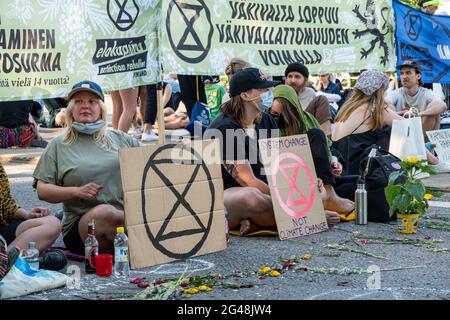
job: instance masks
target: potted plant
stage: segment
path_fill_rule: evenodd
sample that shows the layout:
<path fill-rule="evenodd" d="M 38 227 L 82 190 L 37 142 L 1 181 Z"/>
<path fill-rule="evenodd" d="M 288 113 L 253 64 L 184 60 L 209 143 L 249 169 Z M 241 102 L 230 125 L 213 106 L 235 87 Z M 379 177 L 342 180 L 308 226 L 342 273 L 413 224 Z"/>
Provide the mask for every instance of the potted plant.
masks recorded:
<path fill-rule="evenodd" d="M 386 199 L 390 207 L 390 214 L 396 213 L 398 218 L 401 219 L 400 232 L 409 234 L 417 232 L 418 220 L 420 214 L 424 214 L 426 209 L 429 207 L 428 201 L 432 198 L 442 196 L 441 192 L 434 192 L 425 187 L 423 183 L 418 177 L 420 173 L 425 172 L 433 175 L 437 173 L 432 167 L 428 165 L 427 160 L 420 160 L 416 157 L 408 157 L 399 162 L 401 170 L 390 174 L 388 185 L 384 188 Z"/>

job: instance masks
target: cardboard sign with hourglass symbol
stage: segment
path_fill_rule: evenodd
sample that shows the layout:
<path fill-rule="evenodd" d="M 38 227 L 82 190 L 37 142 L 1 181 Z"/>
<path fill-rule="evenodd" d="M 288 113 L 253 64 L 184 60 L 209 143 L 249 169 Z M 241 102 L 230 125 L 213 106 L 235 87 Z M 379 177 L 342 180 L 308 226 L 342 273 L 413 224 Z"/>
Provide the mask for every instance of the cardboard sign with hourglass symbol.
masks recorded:
<path fill-rule="evenodd" d="M 317 178 L 308 140 L 307 135 L 300 135 L 281 138 L 267 139 L 261 139 L 259 142 L 261 158 L 264 164 L 265 171 L 270 189 L 279 236 L 281 240 L 317 233 L 328 229 L 327 223 L 321 198 L 317 185 Z"/>

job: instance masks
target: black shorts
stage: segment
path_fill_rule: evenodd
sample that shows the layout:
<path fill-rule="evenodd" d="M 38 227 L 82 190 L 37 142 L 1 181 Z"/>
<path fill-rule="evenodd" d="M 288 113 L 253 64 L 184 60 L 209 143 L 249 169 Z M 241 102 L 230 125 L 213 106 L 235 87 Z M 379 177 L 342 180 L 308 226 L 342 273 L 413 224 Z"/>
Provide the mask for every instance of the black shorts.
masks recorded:
<path fill-rule="evenodd" d="M 15 240 L 16 236 L 16 231 L 18 227 L 25 220 L 21 220 L 15 219 L 17 220 L 13 220 L 10 224 L 2 225 L 0 227 L 0 234 L 6 241 L 8 245 Z"/>
<path fill-rule="evenodd" d="M 84 251 L 84 243 L 79 233 L 79 225 L 81 218 L 80 216 L 77 221 L 74 223 L 72 227 L 64 237 L 63 240 L 65 244 L 66 248 L 70 250 L 70 252 L 84 256 L 85 252 Z"/>

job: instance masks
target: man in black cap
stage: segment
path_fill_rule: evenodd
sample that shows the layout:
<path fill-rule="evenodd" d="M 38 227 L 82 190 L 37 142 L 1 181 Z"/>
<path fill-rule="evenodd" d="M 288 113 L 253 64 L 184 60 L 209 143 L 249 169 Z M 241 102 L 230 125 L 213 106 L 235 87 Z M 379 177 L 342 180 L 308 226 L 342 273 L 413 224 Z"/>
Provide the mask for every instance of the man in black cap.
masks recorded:
<path fill-rule="evenodd" d="M 266 111 L 271 107 L 273 99 L 271 88 L 279 83 L 267 80 L 263 73 L 255 68 L 246 68 L 234 74 L 230 82 L 230 99 L 222 105 L 221 112 L 206 132 L 204 138 L 216 138 L 220 140 L 223 160 L 222 171 L 222 176 L 224 184 L 224 202 L 227 213 L 227 218 L 230 229 L 239 228 L 241 234 L 243 235 L 261 228 L 275 226 L 275 218 L 268 184 L 259 157 L 258 138 L 269 138 L 278 133 L 277 125 L 270 115 Z"/>
<path fill-rule="evenodd" d="M 420 66 L 414 61 L 410 60 L 407 60 L 397 67 L 400 71 L 400 78 L 402 87 L 396 90 L 389 92 L 386 96 L 386 100 L 392 104 L 393 104 L 398 114 L 403 116 L 407 112 L 413 108 L 412 111 L 417 113 L 415 115 L 422 117 L 422 125 L 424 134 L 426 139 L 426 131 L 437 130 L 440 128 L 440 114 L 446 110 L 446 104 L 440 99 L 429 89 L 424 88 L 422 78 Z"/>
<path fill-rule="evenodd" d="M 321 127 L 327 136 L 331 136 L 331 120 L 330 109 L 328 100 L 324 95 L 316 96 L 316 92 L 312 88 L 308 86 L 309 71 L 307 67 L 297 61 L 288 65 L 285 71 L 285 84 L 291 86 L 295 90 L 298 95 L 301 107 L 306 111 L 312 114 L 318 121 Z"/>

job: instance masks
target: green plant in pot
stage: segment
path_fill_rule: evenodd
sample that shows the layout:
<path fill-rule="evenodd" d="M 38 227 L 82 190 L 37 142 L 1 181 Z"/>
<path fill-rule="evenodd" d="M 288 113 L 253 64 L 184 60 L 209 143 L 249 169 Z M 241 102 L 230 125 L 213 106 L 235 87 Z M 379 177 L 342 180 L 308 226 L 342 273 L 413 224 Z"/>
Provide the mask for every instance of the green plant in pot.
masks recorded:
<path fill-rule="evenodd" d="M 407 157 L 399 163 L 401 170 L 390 174 L 388 185 L 384 188 L 386 199 L 390 207 L 390 214 L 396 213 L 398 218 L 401 219 L 400 233 L 417 233 L 417 228 L 419 215 L 424 214 L 429 205 L 428 201 L 432 198 L 441 196 L 442 193 L 432 191 L 425 187 L 423 183 L 418 177 L 419 173 L 426 172 L 433 176 L 436 172 L 427 162 L 427 160 L 420 160 L 416 157 Z"/>

